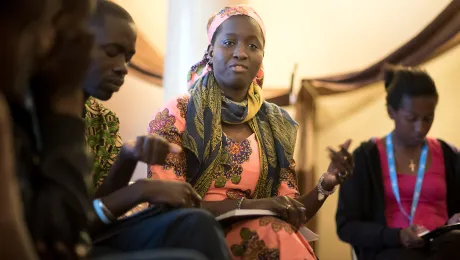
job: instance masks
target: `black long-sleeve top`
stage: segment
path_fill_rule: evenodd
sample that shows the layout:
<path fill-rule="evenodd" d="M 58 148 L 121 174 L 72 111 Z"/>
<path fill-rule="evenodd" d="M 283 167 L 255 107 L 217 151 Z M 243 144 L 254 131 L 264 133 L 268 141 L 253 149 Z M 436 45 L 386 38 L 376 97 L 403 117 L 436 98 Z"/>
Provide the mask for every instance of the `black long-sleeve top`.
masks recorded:
<path fill-rule="evenodd" d="M 88 193 L 87 181 L 90 177 L 91 164 L 85 147 L 84 130 L 84 123 L 81 118 L 76 118 L 71 116 L 48 113 L 38 120 L 33 111 L 22 106 L 10 103 L 10 108 L 13 120 L 14 145 L 16 162 L 16 170 L 21 192 L 26 223 L 34 242 L 39 240 L 45 243 L 54 243 L 61 240 L 74 251 L 74 246 L 78 243 L 90 244 L 82 236 L 87 228 L 89 215 L 92 210 Z"/>

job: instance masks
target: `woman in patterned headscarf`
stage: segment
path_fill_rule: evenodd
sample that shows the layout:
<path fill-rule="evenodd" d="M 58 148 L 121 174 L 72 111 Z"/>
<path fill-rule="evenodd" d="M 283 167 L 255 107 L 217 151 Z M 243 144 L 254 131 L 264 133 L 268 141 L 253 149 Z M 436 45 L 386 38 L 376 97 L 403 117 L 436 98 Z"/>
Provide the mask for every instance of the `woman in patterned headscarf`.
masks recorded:
<path fill-rule="evenodd" d="M 251 7 L 243 5 L 225 8 L 211 18 L 207 26 L 209 45 L 202 61 L 193 66 L 188 76 L 190 93 L 168 103 L 149 124 L 149 133 L 163 135 L 168 141 L 182 146 L 184 150 L 181 154 L 168 156 L 167 164 L 163 166 L 154 165 L 150 167 L 149 177 L 189 182 L 203 198 L 202 206 L 217 216 L 236 209 L 263 209 L 270 210 L 278 214 L 280 218 L 266 217 L 242 221 L 234 224 L 227 230 L 226 237 L 227 243 L 235 259 L 317 259 L 308 243 L 296 230 L 313 216 L 321 206 L 325 199 L 346 176 L 347 169 L 351 169 L 351 156 L 347 153 L 348 144 L 339 152 L 332 151 L 334 164 L 331 169 L 339 168 L 344 174 L 339 176 L 336 170 L 324 174 L 319 183 L 318 188 L 303 196 L 299 196 L 297 187 L 293 154 L 297 130 L 297 124 L 286 112 L 275 105 L 264 101 L 262 90 L 263 76 L 262 64 L 265 42 L 265 28 L 260 17 Z"/>

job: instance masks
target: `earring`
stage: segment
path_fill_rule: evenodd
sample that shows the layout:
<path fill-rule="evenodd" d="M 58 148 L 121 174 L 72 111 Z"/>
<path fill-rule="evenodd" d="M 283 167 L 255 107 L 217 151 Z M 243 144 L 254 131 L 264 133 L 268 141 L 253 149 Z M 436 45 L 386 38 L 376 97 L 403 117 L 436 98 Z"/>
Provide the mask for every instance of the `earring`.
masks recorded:
<path fill-rule="evenodd" d="M 213 63 L 212 62 L 212 58 L 208 53 L 206 56 L 206 62 L 209 67 L 212 68 Z"/>

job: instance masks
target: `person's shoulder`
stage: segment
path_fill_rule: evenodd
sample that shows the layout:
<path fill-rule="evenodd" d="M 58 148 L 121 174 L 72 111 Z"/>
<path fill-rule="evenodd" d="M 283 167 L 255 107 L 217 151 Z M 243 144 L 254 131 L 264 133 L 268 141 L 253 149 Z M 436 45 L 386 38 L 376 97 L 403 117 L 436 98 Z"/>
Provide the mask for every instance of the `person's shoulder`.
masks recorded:
<path fill-rule="evenodd" d="M 190 94 L 188 93 L 184 93 L 186 94 L 181 94 L 174 97 L 168 100 L 163 107 L 175 107 L 179 104 L 188 104 L 188 103 L 190 99 Z"/>
<path fill-rule="evenodd" d="M 151 133 L 168 131 L 171 129 L 176 129 L 180 132 L 184 131 L 186 123 L 186 119 L 189 101 L 190 101 L 190 94 L 184 94 L 175 97 L 166 102 L 155 114 L 152 119 L 149 123 L 148 128 L 148 132 Z"/>
<path fill-rule="evenodd" d="M 171 115 L 185 119 L 187 112 L 188 106 L 190 99 L 190 94 L 186 93 L 186 94 L 179 95 L 173 98 L 166 102 L 164 106 L 160 109 L 159 113 L 163 113 L 166 111 Z"/>
<path fill-rule="evenodd" d="M 454 145 L 442 139 L 436 138 L 427 138 L 427 140 L 431 146 L 438 147 L 440 148 L 444 155 L 445 157 L 448 153 L 449 154 L 457 156 L 459 153 L 459 152 L 458 148 Z"/>
<path fill-rule="evenodd" d="M 438 144 L 442 147 L 444 147 L 449 149 L 456 153 L 460 152 L 459 151 L 459 150 L 456 146 L 451 143 L 439 138 L 427 138 L 428 141 L 433 143 Z"/>
<path fill-rule="evenodd" d="M 88 114 L 89 113 L 95 116 L 111 117 L 113 118 L 111 121 L 115 120 L 118 121 L 118 117 L 115 115 L 117 114 L 102 104 L 102 102 L 93 97 L 89 97 L 85 104 L 86 113 Z"/>
<path fill-rule="evenodd" d="M 353 153 L 355 154 L 370 153 L 368 152 L 374 149 L 377 149 L 377 143 L 379 139 L 380 138 L 374 137 L 371 138 L 365 141 L 362 141 L 354 151 Z"/>
<path fill-rule="evenodd" d="M 271 115 L 281 120 L 283 120 L 287 121 L 293 125 L 297 126 L 298 124 L 286 110 L 277 105 L 276 104 L 265 101 L 263 105 L 265 108 L 266 113 Z"/>

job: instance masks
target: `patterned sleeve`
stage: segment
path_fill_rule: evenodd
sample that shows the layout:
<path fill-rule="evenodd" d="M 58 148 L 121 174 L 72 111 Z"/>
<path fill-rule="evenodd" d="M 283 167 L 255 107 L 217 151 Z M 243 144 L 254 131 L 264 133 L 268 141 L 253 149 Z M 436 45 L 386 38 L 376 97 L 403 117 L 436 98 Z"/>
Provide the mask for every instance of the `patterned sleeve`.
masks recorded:
<path fill-rule="evenodd" d="M 100 102 L 93 98 L 89 98 L 85 105 L 86 112 L 85 117 L 85 121 L 86 127 L 85 131 L 86 137 L 86 142 L 94 158 L 93 175 L 93 191 L 97 190 L 107 176 L 122 147 L 122 139 L 120 133 L 120 123 L 119 119 L 114 112 L 102 105 Z"/>
<path fill-rule="evenodd" d="M 189 99 L 189 95 L 185 95 L 171 101 L 156 114 L 154 118 L 149 124 L 148 130 L 149 134 L 157 134 L 165 138 L 168 142 L 176 144 L 182 147 L 181 136 L 185 129 L 185 121 L 186 111 Z M 147 177 L 149 178 L 169 180 L 185 181 L 186 165 L 185 153 L 183 152 L 177 154 L 168 154 L 165 165 L 153 165 L 149 167 Z"/>
<path fill-rule="evenodd" d="M 298 187 L 298 183 L 295 169 L 296 165 L 295 161 L 293 160 L 292 159 L 290 166 L 286 169 L 287 168 L 282 169 L 280 175 L 281 181 L 280 186 L 278 190 L 278 195 L 281 196 L 288 196 L 294 198 L 298 197 L 300 195 Z"/>
<path fill-rule="evenodd" d="M 110 113 L 104 117 L 107 123 L 108 131 L 108 136 L 102 137 L 104 141 L 104 149 L 100 149 L 99 153 L 96 157 L 97 163 L 98 177 L 96 181 L 96 185 L 95 190 L 101 185 L 109 173 L 117 157 L 120 152 L 122 145 L 122 139 L 120 133 L 120 123 L 118 117 L 114 113 Z"/>
<path fill-rule="evenodd" d="M 115 118 L 111 126 L 109 123 L 109 129 L 112 140 L 112 142 L 110 142 L 110 147 L 107 149 L 109 154 L 110 154 L 108 159 L 107 162 L 107 168 L 110 170 L 120 152 L 121 148 L 123 144 L 120 132 L 120 123 L 118 118 L 114 113 L 113 115 Z"/>

